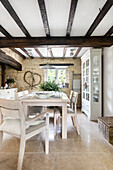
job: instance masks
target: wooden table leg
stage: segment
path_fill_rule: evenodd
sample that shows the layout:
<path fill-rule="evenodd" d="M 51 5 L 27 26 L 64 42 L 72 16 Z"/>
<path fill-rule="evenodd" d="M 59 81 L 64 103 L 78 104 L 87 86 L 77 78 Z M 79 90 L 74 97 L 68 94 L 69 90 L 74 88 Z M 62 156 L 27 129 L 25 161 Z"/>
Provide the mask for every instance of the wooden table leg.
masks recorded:
<path fill-rule="evenodd" d="M 28 106 L 26 102 L 23 103 L 24 113 L 27 118 L 28 110 Z"/>
<path fill-rule="evenodd" d="M 62 107 L 62 139 L 67 139 L 67 103 L 64 103 Z"/>

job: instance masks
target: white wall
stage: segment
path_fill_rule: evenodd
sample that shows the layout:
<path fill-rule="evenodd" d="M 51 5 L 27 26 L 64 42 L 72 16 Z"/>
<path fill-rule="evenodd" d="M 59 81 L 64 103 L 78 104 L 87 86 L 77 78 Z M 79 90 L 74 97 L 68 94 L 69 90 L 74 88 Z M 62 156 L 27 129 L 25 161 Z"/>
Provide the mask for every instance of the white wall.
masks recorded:
<path fill-rule="evenodd" d="M 104 48 L 104 116 L 113 116 L 113 45 L 112 47 L 106 48 Z"/>

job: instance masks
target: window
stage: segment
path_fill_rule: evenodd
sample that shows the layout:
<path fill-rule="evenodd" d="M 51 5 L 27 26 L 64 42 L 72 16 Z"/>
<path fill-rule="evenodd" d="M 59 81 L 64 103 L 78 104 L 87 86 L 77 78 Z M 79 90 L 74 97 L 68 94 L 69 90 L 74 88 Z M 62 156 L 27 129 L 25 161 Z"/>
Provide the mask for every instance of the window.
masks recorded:
<path fill-rule="evenodd" d="M 57 85 L 58 84 L 60 88 L 61 88 L 65 87 L 66 79 L 66 69 L 60 68 L 56 68 L 58 69 L 48 69 L 47 72 L 47 81 L 52 81 L 50 82 L 54 81 Z"/>

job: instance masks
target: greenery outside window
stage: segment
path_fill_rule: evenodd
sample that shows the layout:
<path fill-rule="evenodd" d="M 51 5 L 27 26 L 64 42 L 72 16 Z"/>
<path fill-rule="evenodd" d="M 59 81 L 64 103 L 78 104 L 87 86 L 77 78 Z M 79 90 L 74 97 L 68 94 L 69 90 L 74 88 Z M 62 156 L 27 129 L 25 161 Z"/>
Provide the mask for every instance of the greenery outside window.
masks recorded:
<path fill-rule="evenodd" d="M 48 69 L 47 72 L 47 78 L 46 76 L 47 79 L 45 80 L 49 82 L 50 80 L 52 82 L 53 81 L 57 84 L 58 84 L 60 88 L 64 88 L 65 87 L 65 83 L 67 83 L 66 76 L 66 69 L 62 68 L 58 68 L 54 69 Z"/>

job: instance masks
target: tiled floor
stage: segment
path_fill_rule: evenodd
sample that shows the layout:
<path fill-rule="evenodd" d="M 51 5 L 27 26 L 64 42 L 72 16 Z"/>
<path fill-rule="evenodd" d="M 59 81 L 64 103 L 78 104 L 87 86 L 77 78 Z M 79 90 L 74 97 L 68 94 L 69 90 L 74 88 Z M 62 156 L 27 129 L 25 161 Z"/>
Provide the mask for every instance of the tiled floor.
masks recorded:
<path fill-rule="evenodd" d="M 113 146 L 107 143 L 106 141 L 99 132 L 98 129 L 97 123 L 89 121 L 85 115 L 81 113 L 78 113 L 78 117 L 80 128 L 80 136 L 78 136 L 76 130 L 72 125 L 71 119 L 68 119 L 68 139 L 66 140 L 62 140 L 60 136 L 61 131 L 61 127 L 59 125 L 57 128 L 57 135 L 55 139 L 54 140 L 53 123 L 52 118 L 50 121 L 50 153 L 49 155 L 45 155 L 44 150 L 44 133 L 41 134 L 27 141 L 26 149 L 24 159 L 23 166 L 23 170 L 113 170 Z M 2 147 L 2 151 L 0 154 L 0 170 L 16 170 L 19 146 L 19 139 L 15 138 L 12 137 L 8 135 L 4 135 L 3 145 Z"/>

